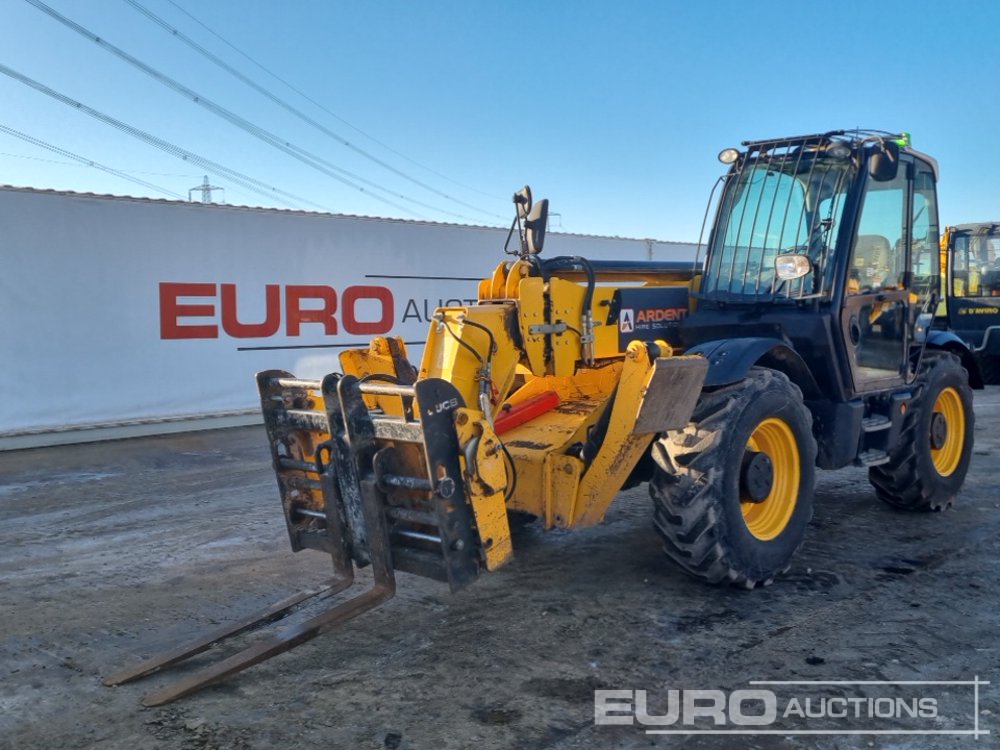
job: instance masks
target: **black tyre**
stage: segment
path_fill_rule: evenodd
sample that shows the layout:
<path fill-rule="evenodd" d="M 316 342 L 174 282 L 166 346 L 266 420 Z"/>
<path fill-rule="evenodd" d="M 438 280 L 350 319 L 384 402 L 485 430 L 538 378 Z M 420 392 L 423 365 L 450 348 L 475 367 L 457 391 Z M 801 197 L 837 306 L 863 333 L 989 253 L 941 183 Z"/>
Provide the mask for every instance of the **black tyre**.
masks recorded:
<path fill-rule="evenodd" d="M 952 504 L 964 482 L 972 454 L 974 419 L 971 390 L 968 383 L 968 374 L 955 355 L 935 352 L 926 355 L 921 375 L 917 382 L 915 397 L 910 403 L 899 439 L 888 463 L 869 469 L 869 478 L 879 498 L 894 507 L 917 511 L 941 511 Z"/>
<path fill-rule="evenodd" d="M 801 391 L 782 373 L 755 367 L 742 382 L 703 394 L 688 428 L 668 433 L 653 444 L 653 456 L 657 466 L 650 482 L 655 528 L 662 538 L 667 556 L 689 574 L 712 583 L 730 583 L 750 588 L 769 584 L 775 576 L 788 569 L 791 559 L 801 545 L 812 514 L 816 451 L 811 415 L 803 403 Z"/>

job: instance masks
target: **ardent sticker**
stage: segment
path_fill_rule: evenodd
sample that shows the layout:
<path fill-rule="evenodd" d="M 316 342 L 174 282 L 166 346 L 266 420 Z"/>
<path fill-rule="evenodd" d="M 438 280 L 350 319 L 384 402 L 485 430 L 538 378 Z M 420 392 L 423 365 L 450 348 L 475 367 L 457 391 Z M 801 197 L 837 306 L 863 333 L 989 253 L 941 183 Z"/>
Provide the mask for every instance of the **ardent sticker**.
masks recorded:
<path fill-rule="evenodd" d="M 651 341 L 662 339 L 673 346 L 680 344 L 678 327 L 688 314 L 689 292 L 687 286 L 665 286 L 661 287 L 641 287 L 616 290 L 612 304 L 612 309 L 617 318 L 619 351 L 624 351 L 632 340 Z M 608 322 L 613 324 L 616 319 L 612 317 Z"/>

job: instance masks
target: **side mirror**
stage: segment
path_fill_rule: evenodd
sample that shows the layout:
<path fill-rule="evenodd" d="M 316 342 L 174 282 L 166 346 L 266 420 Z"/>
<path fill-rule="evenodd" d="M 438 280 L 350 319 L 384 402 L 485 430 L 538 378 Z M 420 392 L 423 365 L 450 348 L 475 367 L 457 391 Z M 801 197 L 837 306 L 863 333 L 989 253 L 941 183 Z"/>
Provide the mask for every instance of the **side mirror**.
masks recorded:
<path fill-rule="evenodd" d="M 513 199 L 516 209 L 518 218 L 525 219 L 531 211 L 533 206 L 532 195 L 530 187 L 526 185 L 514 194 Z"/>
<path fill-rule="evenodd" d="M 808 256 L 800 254 L 782 254 L 775 257 L 775 271 L 777 278 L 783 281 L 789 281 L 804 277 L 812 270 L 812 265 Z"/>
<path fill-rule="evenodd" d="M 525 220 L 525 232 L 528 254 L 535 255 L 541 253 L 543 247 L 547 225 L 549 203 L 548 199 L 542 199 L 532 207 Z"/>
<path fill-rule="evenodd" d="M 868 169 L 870 177 L 877 182 L 887 182 L 896 178 L 899 164 L 899 147 L 897 143 L 887 141 L 880 144 L 879 149 L 869 156 Z"/>

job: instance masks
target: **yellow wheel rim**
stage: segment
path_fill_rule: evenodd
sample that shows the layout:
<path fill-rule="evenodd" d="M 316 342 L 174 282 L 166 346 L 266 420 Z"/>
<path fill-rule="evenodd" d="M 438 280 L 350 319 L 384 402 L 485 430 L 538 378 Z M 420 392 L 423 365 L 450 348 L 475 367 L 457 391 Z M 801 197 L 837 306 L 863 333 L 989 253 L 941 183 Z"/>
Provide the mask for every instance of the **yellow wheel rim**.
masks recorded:
<path fill-rule="evenodd" d="M 940 448 L 931 447 L 931 460 L 937 472 L 942 476 L 950 476 L 957 468 L 960 462 L 964 446 L 965 426 L 965 417 L 961 397 L 954 387 L 946 387 L 939 393 L 933 407 L 933 414 L 939 414 L 943 417 L 946 428 L 946 435 L 943 443 Z"/>
<path fill-rule="evenodd" d="M 754 430 L 747 442 L 747 449 L 765 453 L 770 458 L 773 469 L 773 481 L 769 494 L 760 502 L 753 502 L 741 497 L 741 510 L 745 524 L 753 536 L 764 541 L 774 539 L 785 529 L 795 509 L 801 480 L 800 455 L 796 438 L 790 426 L 782 419 L 771 417 L 761 422 Z"/>

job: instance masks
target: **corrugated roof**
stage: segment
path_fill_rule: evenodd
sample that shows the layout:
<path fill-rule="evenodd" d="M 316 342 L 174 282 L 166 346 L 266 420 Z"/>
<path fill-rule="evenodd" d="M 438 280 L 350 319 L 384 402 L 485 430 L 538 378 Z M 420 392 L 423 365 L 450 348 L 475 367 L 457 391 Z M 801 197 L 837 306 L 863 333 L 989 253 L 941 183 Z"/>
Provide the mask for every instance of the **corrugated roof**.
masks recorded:
<path fill-rule="evenodd" d="M 446 226 L 505 231 L 508 227 L 499 225 L 494 226 L 385 217 L 268 207 L 186 201 L 173 199 L 93 193 L 0 184 L 0 190 L 105 200 L 114 200 L 189 207 L 210 210 L 215 209 L 248 211 L 320 217 L 341 218 L 436 226 Z M 699 243 L 684 241 L 672 241 L 649 238 L 643 238 L 550 231 L 552 235 L 587 237 L 597 239 L 613 239 L 633 241 L 649 241 L 662 244 L 695 246 Z"/>

